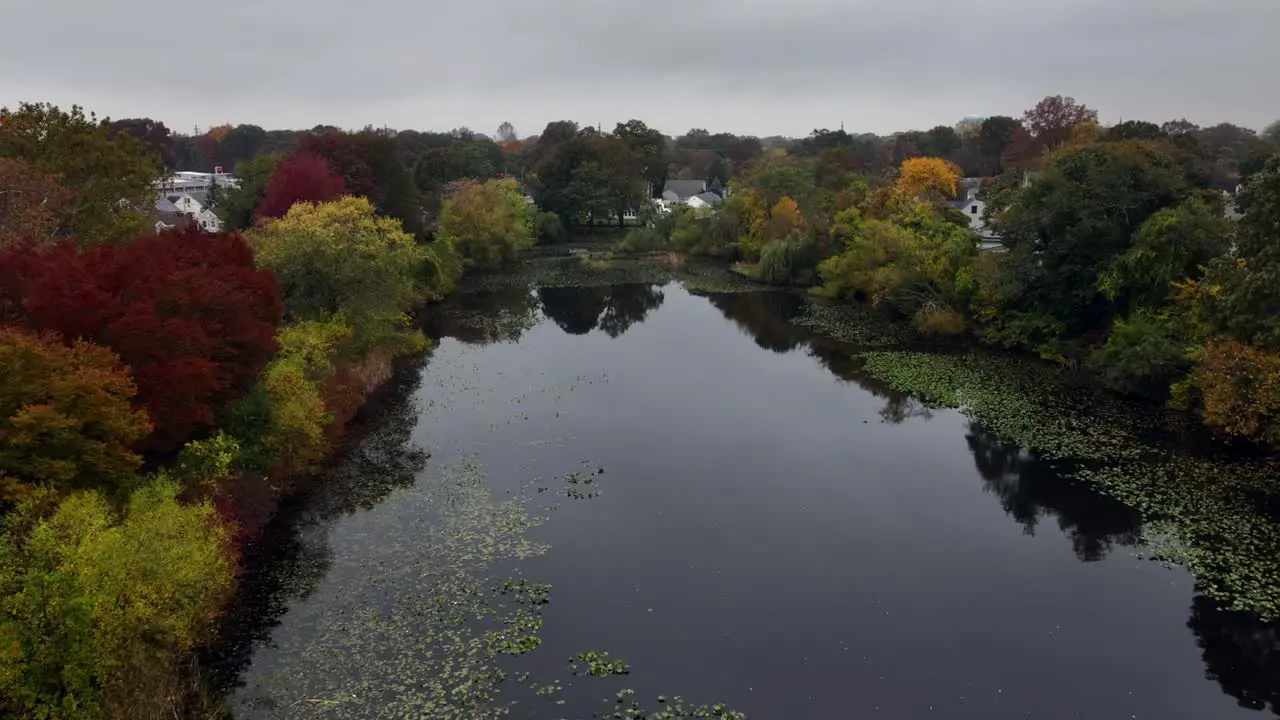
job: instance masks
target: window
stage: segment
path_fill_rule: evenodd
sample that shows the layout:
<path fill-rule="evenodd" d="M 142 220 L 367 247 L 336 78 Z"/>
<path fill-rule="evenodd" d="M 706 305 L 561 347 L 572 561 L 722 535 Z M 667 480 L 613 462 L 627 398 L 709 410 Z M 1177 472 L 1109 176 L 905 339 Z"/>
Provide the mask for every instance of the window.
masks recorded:
<path fill-rule="evenodd" d="M 979 205 L 975 204 L 971 207 L 971 214 L 978 214 L 978 206 Z"/>

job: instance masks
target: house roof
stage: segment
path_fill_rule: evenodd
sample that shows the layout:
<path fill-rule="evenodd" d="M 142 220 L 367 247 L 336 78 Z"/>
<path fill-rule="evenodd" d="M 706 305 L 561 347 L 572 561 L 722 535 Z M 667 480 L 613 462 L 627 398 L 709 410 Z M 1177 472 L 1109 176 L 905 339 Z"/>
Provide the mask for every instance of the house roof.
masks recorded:
<path fill-rule="evenodd" d="M 159 197 L 155 204 L 155 212 L 163 214 L 178 213 L 179 211 L 175 204 L 166 197 Z"/>
<path fill-rule="evenodd" d="M 664 186 L 664 192 L 673 192 L 680 198 L 685 199 L 707 191 L 706 180 L 668 180 Z"/>
<path fill-rule="evenodd" d="M 719 204 L 723 199 L 717 194 L 709 191 L 700 193 L 694 196 L 710 205 Z"/>

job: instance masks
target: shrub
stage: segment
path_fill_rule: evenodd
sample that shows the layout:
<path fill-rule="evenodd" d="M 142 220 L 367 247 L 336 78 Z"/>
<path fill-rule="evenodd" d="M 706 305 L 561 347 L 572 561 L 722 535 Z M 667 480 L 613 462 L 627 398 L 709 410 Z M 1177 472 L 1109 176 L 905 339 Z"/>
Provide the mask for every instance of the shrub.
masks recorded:
<path fill-rule="evenodd" d="M 174 712 L 165 701 L 177 695 L 175 668 L 182 657 L 204 640 L 233 583 L 234 560 L 227 552 L 228 533 L 209 503 L 185 505 L 178 502 L 178 484 L 161 476 L 132 493 L 123 518 L 118 518 L 104 496 L 96 492 L 77 493 L 63 501 L 49 519 L 39 520 L 28 505 L 8 517 L 0 534 L 0 694 L 0 716 L 45 718 L 156 717 Z"/>
<path fill-rule="evenodd" d="M 176 448 L 190 435 L 212 425 L 216 415 L 249 388 L 275 351 L 275 331 L 282 310 L 273 274 L 255 268 L 252 252 L 238 235 L 206 234 L 190 227 L 139 238 L 123 245 L 101 245 L 79 250 L 68 244 L 47 248 L 19 247 L 0 254 L 0 315 L 34 330 L 58 332 L 67 343 L 80 337 L 113 350 L 132 371 L 139 402 L 147 408 L 155 428 L 147 442 L 150 447 L 164 450 Z"/>
<path fill-rule="evenodd" d="M 1100 375 L 1105 385 L 1113 391 L 1160 400 L 1168 397 L 1171 385 L 1185 375 L 1190 365 L 1180 344 L 1174 340 L 1167 328 L 1149 313 L 1140 311 L 1132 316 L 1115 322 L 1105 344 L 1093 351 L 1088 360 L 1089 367 Z"/>
<path fill-rule="evenodd" d="M 0 327 L 0 505 L 20 501 L 35 484 L 47 484 L 62 492 L 74 489 L 100 488 L 110 491 L 132 487 L 141 460 L 130 448 L 150 431 L 146 414 L 133 408 L 130 403 L 136 388 L 113 352 L 80 340 L 68 347 L 52 336 L 39 337 L 15 328 Z"/>
<path fill-rule="evenodd" d="M 538 212 L 535 217 L 534 222 L 536 238 L 537 243 L 541 245 L 548 245 L 561 244 L 569 241 L 570 237 L 562 219 L 558 214 L 548 211 Z"/>
<path fill-rule="evenodd" d="M 797 232 L 781 240 L 772 241 L 763 247 L 757 269 L 756 276 L 764 282 L 781 285 L 810 285 L 814 279 L 814 272 L 818 259 L 817 247 L 812 238 Z"/>
<path fill-rule="evenodd" d="M 912 326 L 919 332 L 926 335 L 953 336 L 962 334 L 965 329 L 965 320 L 963 314 L 939 302 L 931 301 L 922 306 L 912 318 Z"/>

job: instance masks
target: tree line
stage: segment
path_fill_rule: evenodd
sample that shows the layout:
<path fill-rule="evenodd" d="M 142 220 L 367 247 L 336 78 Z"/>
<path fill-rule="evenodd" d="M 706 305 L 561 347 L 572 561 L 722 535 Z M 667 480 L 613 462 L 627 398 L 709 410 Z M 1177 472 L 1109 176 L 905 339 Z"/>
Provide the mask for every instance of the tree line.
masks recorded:
<path fill-rule="evenodd" d="M 641 215 L 617 251 L 660 250 L 723 258 L 762 282 L 805 286 L 828 298 L 871 304 L 934 336 L 963 336 L 1092 369 L 1112 388 L 1188 408 L 1225 434 L 1280 445 L 1280 311 L 1275 243 L 1280 225 L 1280 167 L 1277 125 L 1260 135 L 1234 126 L 1196 127 L 1184 121 L 1098 126 L 1096 112 L 1069 98 L 1049 97 L 1017 119 L 1005 117 L 882 138 L 821 129 L 800 140 L 761 139 L 695 129 L 674 140 L 635 119 L 605 130 L 561 120 L 522 140 L 507 123 L 491 138 L 465 130 L 442 133 L 325 127 L 299 132 L 223 126 L 195 136 L 174 135 L 154 120 L 101 120 L 83 111 L 30 103 L 0 113 L 0 616 L 0 712 L 17 717 L 78 718 L 169 715 L 198 706 L 202 697 L 185 660 L 208 636 L 232 592 L 238 560 L 282 493 L 320 466 L 363 397 L 388 375 L 392 358 L 424 349 L 428 342 L 409 320 L 414 308 L 446 296 L 465 272 L 500 268 L 530 244 L 562 242 L 572 229 Z M 207 234 L 190 225 L 159 233 L 147 231 L 158 179 L 171 169 L 214 169 L 235 169 L 240 186 L 219 190 L 213 202 L 227 232 Z M 703 179 L 727 191 L 718 209 L 659 214 L 649 201 L 672 179 Z M 980 252 L 968 219 L 945 202 L 962 194 L 961 176 L 982 176 L 987 224 L 1006 252 Z"/>
<path fill-rule="evenodd" d="M 926 336 L 962 336 L 1088 370 L 1115 391 L 1193 411 L 1210 427 L 1229 436 L 1280 447 L 1280 332 L 1277 328 L 1280 221 L 1280 124 L 1260 136 L 1248 131 L 1131 121 L 1103 129 L 1095 111 L 1069 98 L 1049 97 L 1017 119 L 992 117 L 968 129 L 970 144 L 997 174 L 984 178 L 978 198 L 985 202 L 984 229 L 1004 252 L 982 252 L 969 217 L 946 202 L 966 192 L 951 130 L 898 136 L 891 145 L 820 131 L 790 148 L 763 151 L 733 176 L 730 195 L 716 211 L 685 211 L 653 218 L 620 241 L 618 251 L 672 250 L 733 260 L 741 273 L 768 283 L 811 287 L 811 293 L 840 301 L 865 303 L 902 318 Z M 878 170 L 873 157 L 907 147 L 895 168 Z"/>
<path fill-rule="evenodd" d="M 429 345 L 410 318 L 414 309 L 448 295 L 465 271 L 500 267 L 533 241 L 533 216 L 514 181 L 462 182 L 441 203 L 432 239 L 425 238 L 411 178 L 389 138 L 376 132 L 307 134 L 285 153 L 254 156 L 244 163 L 244 183 L 216 201 L 235 230 L 208 234 L 191 223 L 158 233 L 146 230 L 167 158 L 153 143 L 157 125 L 102 122 L 78 108 L 27 103 L 0 113 L 0 716 L 75 719 L 213 714 L 217 701 L 203 693 L 191 654 L 209 639 L 233 594 L 240 559 L 284 494 L 320 467 L 364 398 L 390 375 L 392 361 Z"/>

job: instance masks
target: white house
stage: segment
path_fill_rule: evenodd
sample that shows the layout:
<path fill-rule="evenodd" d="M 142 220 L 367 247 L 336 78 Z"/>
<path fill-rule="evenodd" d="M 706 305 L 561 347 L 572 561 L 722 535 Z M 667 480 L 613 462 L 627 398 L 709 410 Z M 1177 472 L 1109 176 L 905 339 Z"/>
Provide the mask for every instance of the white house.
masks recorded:
<path fill-rule="evenodd" d="M 223 226 L 221 219 L 208 206 L 208 191 L 192 189 L 187 191 L 170 191 L 158 197 L 154 211 L 154 218 L 157 231 L 175 227 L 183 217 L 192 219 L 205 232 L 220 232 Z"/>
<path fill-rule="evenodd" d="M 716 207 L 722 202 L 722 198 L 717 194 L 708 191 L 692 196 L 686 201 L 686 205 L 691 208 L 700 209 L 707 209 Z"/>
<path fill-rule="evenodd" d="M 664 186 L 662 198 L 666 205 L 675 205 L 687 203 L 689 199 L 702 193 L 708 192 L 707 180 L 668 180 Z"/>
<path fill-rule="evenodd" d="M 984 217 L 986 203 L 980 198 L 981 180 L 977 178 L 965 178 L 960 181 L 960 188 L 964 199 L 945 202 L 948 206 L 963 213 L 967 218 L 970 230 L 980 238 L 980 250 L 995 250 L 1004 248 L 999 238 L 986 224 Z"/>
<path fill-rule="evenodd" d="M 199 226 L 206 232 L 220 232 L 222 229 L 222 221 L 212 210 L 205 208 L 195 215 L 194 218 Z"/>

